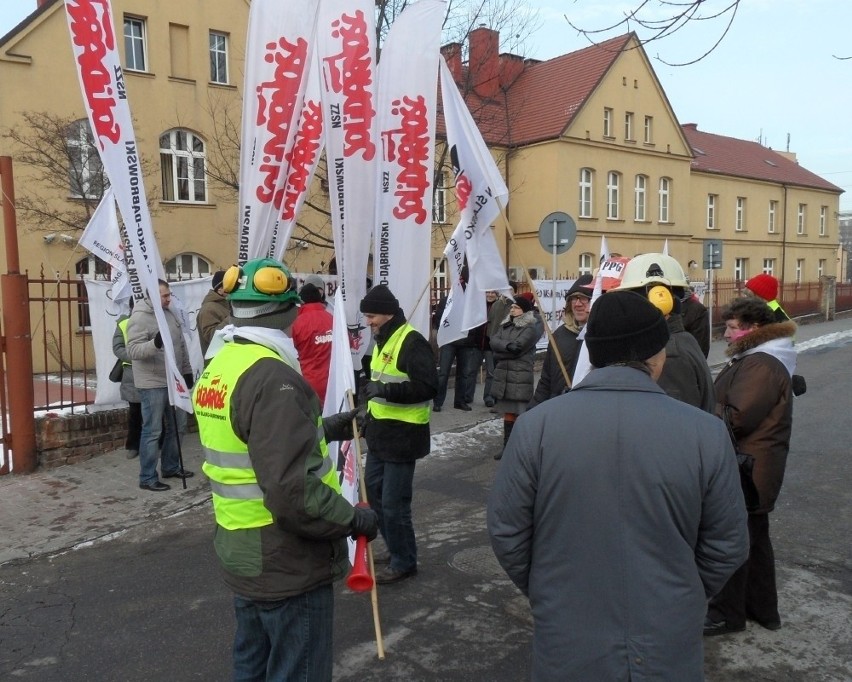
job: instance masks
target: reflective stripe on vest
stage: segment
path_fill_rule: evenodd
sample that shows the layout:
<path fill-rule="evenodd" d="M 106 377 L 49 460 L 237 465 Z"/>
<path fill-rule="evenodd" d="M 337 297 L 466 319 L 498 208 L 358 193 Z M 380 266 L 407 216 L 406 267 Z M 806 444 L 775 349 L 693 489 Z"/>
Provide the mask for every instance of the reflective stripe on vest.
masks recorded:
<path fill-rule="evenodd" d="M 408 334 L 416 330 L 406 322 L 393 333 L 380 351 L 378 346 L 374 346 L 371 364 L 371 380 L 386 384 L 401 383 L 410 380 L 409 376 L 397 368 L 399 350 Z M 373 398 L 368 403 L 368 410 L 375 419 L 391 419 L 414 424 L 428 424 L 431 410 L 431 401 L 411 404 L 394 403 L 382 398 Z"/>
<path fill-rule="evenodd" d="M 124 342 L 126 349 L 128 339 L 127 330 L 130 317 L 128 317 L 123 320 L 119 321 L 117 325 L 121 332 Z M 124 366 L 128 366 L 132 365 L 130 361 L 123 361 L 122 364 Z"/>
<path fill-rule="evenodd" d="M 273 517 L 263 504 L 263 496 L 248 454 L 248 447 L 233 430 L 230 418 L 231 393 L 241 375 L 258 361 L 265 358 L 272 358 L 283 362 L 279 356 L 265 347 L 255 344 L 226 343 L 205 369 L 193 391 L 193 406 L 197 419 L 201 441 L 205 451 L 205 461 L 201 468 L 210 479 L 216 524 L 230 530 L 262 527 L 273 523 Z M 329 456 L 322 426 L 322 417 L 317 415 L 317 440 L 315 444 L 322 458 L 322 466 L 312 473 L 338 493 L 340 488 L 333 462 Z"/>

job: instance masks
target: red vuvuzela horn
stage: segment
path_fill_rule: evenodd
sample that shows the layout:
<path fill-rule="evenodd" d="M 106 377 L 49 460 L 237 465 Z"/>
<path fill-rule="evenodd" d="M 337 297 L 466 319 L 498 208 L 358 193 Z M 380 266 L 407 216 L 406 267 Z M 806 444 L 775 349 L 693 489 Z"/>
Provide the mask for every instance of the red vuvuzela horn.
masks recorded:
<path fill-rule="evenodd" d="M 367 554 L 368 548 L 367 538 L 363 535 L 359 535 L 356 539 L 355 559 L 353 567 L 346 581 L 348 588 L 355 592 L 364 592 L 369 591 L 373 588 L 374 581 L 369 571 Z"/>

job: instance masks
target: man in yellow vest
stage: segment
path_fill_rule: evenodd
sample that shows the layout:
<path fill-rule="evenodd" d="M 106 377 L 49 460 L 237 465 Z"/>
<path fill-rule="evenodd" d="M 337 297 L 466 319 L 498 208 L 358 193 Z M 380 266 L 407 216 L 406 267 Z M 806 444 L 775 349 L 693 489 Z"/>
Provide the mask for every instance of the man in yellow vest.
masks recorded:
<path fill-rule="evenodd" d="M 236 627 L 233 652 L 234 680 L 332 680 L 333 580 L 343 576 L 348 567 L 346 535 L 362 535 L 374 540 L 378 522 L 375 512 L 367 508 L 354 508 L 342 497 L 335 463 L 329 454 L 325 439 L 351 439 L 354 411 L 322 419 L 318 397 L 299 372 L 294 348 L 287 332 L 296 318 L 298 298 L 289 272 L 275 259 L 258 259 L 228 269 L 222 283 L 232 305 L 230 324 L 215 333 L 207 354 L 211 359 L 193 391 L 193 403 L 205 456 L 203 470 L 210 481 L 217 525 L 214 544 L 227 586 L 234 592 Z"/>
<path fill-rule="evenodd" d="M 386 285 L 377 285 L 370 289 L 360 303 L 360 309 L 375 338 L 375 346 L 372 353 L 370 382 L 365 387 L 364 394 L 368 401 L 365 433 L 368 449 L 365 478 L 369 503 L 379 516 L 379 528 L 388 548 L 389 556 L 376 558 L 388 564 L 376 573 L 376 582 L 380 584 L 394 583 L 417 574 L 417 550 L 411 512 L 414 473 L 416 461 L 430 453 L 430 421 L 431 402 L 437 393 L 438 375 L 431 347 L 428 341 L 407 322 L 398 302 Z"/>

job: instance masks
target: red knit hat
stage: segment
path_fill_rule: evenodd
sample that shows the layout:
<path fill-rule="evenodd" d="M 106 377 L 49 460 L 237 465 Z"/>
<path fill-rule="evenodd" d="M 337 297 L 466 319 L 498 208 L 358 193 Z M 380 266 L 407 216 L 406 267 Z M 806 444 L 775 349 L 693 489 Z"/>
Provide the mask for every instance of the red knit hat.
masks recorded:
<path fill-rule="evenodd" d="M 746 282 L 745 287 L 758 296 L 768 302 L 776 299 L 778 291 L 778 280 L 771 275 L 763 273 L 753 277 Z"/>

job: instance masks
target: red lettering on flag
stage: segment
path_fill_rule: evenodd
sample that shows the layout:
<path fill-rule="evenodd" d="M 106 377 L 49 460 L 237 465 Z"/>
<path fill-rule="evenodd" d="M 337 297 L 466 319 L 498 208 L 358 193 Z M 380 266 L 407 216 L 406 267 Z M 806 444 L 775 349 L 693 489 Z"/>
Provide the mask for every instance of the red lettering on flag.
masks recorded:
<path fill-rule="evenodd" d="M 306 100 L 303 108 L 300 126 L 296 136 L 292 150 L 286 157 L 290 170 L 284 190 L 283 207 L 281 217 L 285 220 L 294 220 L 298 198 L 307 191 L 307 184 L 311 168 L 315 163 L 320 149 L 323 126 L 322 109 L 320 102 Z"/>
<path fill-rule="evenodd" d="M 429 214 L 426 205 L 426 191 L 430 183 L 427 165 L 429 151 L 428 110 L 423 96 L 412 97 L 405 96 L 393 101 L 391 113 L 400 118 L 400 128 L 381 132 L 385 148 L 385 158 L 389 161 L 395 161 L 400 168 L 396 178 L 396 190 L 397 204 L 392 211 L 397 220 L 413 217 L 417 224 L 424 224 Z"/>

